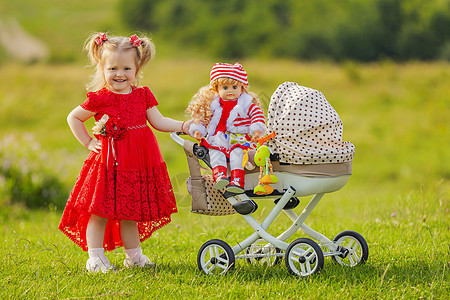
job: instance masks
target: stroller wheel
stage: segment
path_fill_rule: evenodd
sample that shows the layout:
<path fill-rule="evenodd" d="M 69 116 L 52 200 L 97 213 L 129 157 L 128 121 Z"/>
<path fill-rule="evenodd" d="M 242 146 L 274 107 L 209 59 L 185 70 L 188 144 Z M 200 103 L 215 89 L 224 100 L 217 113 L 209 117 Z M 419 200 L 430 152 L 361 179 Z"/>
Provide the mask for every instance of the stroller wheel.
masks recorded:
<path fill-rule="evenodd" d="M 282 253 L 282 250 L 271 245 L 264 240 L 260 239 L 254 243 L 249 246 L 246 250 L 246 254 L 247 256 L 246 261 L 251 264 L 266 264 L 270 266 L 274 266 L 278 264 L 282 261 L 282 257 L 276 254 Z"/>
<path fill-rule="evenodd" d="M 368 260 L 369 251 L 367 243 L 363 237 L 359 233 L 352 231 L 343 231 L 336 236 L 332 241 L 338 245 L 338 250 L 342 253 L 331 258 L 341 265 L 353 267 L 363 263 Z"/>
<path fill-rule="evenodd" d="M 221 240 L 217 239 L 212 239 L 203 244 L 198 252 L 197 261 L 199 269 L 209 275 L 226 274 L 230 269 L 234 268 L 235 262 L 235 256 L 232 249 L 228 244 Z"/>
<path fill-rule="evenodd" d="M 288 247 L 285 254 L 285 260 L 286 266 L 288 270 L 292 275 L 301 276 L 303 277 L 312 275 L 319 272 L 323 268 L 324 262 L 324 258 L 323 253 L 320 247 L 317 243 L 312 240 L 308 238 L 301 238 L 292 242 Z"/>

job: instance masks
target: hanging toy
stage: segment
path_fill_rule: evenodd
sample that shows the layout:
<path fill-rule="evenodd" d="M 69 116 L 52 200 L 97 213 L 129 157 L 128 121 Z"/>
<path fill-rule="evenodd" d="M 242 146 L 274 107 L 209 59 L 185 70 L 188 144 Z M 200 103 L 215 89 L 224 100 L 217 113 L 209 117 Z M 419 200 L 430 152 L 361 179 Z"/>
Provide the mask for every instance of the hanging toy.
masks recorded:
<path fill-rule="evenodd" d="M 251 164 L 249 164 L 249 157 L 248 150 L 243 150 L 243 158 L 242 167 L 245 168 L 249 169 L 253 169 Z"/>
<path fill-rule="evenodd" d="M 257 149 L 254 158 L 255 165 L 260 167 L 259 181 L 258 185 L 254 189 L 254 193 L 258 195 L 267 195 L 273 193 L 273 187 L 269 184 L 273 184 L 278 182 L 278 178 L 273 174 L 273 167 L 270 160 L 270 151 L 267 145 L 261 145 L 271 138 L 275 136 L 275 133 L 271 133 L 271 134 L 258 140 Z"/>

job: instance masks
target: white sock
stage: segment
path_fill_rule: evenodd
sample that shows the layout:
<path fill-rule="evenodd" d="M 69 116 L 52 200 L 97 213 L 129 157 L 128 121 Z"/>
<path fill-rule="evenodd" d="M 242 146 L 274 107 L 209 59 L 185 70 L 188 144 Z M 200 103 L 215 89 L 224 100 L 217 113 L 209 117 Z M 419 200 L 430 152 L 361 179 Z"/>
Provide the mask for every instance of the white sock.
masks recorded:
<path fill-rule="evenodd" d="M 104 248 L 94 248 L 92 249 L 88 249 L 88 253 L 90 258 L 95 258 L 95 257 L 99 258 L 106 267 L 110 267 L 110 263 L 108 259 L 104 254 Z"/>
<path fill-rule="evenodd" d="M 125 253 L 127 258 L 132 260 L 134 262 L 139 262 L 139 260 L 142 254 L 142 250 L 140 246 L 136 247 L 138 248 L 129 249 L 125 249 Z"/>

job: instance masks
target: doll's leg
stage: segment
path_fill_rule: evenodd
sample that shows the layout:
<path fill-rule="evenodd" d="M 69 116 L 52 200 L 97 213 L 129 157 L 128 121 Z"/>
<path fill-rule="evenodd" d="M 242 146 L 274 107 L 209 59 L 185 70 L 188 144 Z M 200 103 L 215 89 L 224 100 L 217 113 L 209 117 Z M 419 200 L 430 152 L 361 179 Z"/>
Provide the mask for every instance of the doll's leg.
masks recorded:
<path fill-rule="evenodd" d="M 231 179 L 229 184 L 227 186 L 227 191 L 234 193 L 244 193 L 244 180 L 245 172 L 242 166 L 243 154 L 243 150 L 238 147 L 231 151 L 230 156 Z"/>
<path fill-rule="evenodd" d="M 215 182 L 215 189 L 222 189 L 226 186 L 228 185 L 229 181 L 227 175 L 227 169 L 226 164 L 227 166 L 226 156 L 224 153 L 218 150 L 214 149 L 209 149 L 210 158 L 212 169 L 213 174 L 213 178 Z"/>
<path fill-rule="evenodd" d="M 108 259 L 104 254 L 104 250 L 103 245 L 106 225 L 108 220 L 95 215 L 91 215 L 86 231 L 86 237 L 88 249 L 89 258 L 86 264 L 86 268 L 91 272 L 95 273 L 100 271 L 104 273 L 115 268 L 110 263 Z"/>
<path fill-rule="evenodd" d="M 134 221 L 120 220 L 120 234 L 125 250 L 126 257 L 124 261 L 124 266 L 128 268 L 136 266 L 145 267 L 155 265 L 149 262 L 148 257 L 142 254 L 142 250 L 140 246 L 140 241 L 137 223 Z"/>
<path fill-rule="evenodd" d="M 244 154 L 242 148 L 237 147 L 231 151 L 230 156 L 230 169 L 233 170 L 243 170 L 242 163 Z"/>

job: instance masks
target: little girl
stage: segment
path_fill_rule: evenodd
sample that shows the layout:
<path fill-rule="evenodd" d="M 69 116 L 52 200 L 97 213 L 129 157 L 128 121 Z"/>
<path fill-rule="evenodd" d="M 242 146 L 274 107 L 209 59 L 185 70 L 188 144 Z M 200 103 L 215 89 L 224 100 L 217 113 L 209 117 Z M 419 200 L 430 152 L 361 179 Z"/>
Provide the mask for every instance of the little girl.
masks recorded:
<path fill-rule="evenodd" d="M 171 214 L 177 212 L 177 207 L 166 167 L 155 137 L 147 122 L 160 131 L 186 131 L 190 124 L 164 117 L 156 107 L 158 103 L 149 88 L 138 86 L 138 76 L 143 67 L 154 55 L 154 44 L 147 38 L 134 36 L 128 37 L 110 37 L 102 32 L 91 36 L 86 45 L 90 60 L 96 67 L 96 73 L 90 85 L 92 92 L 87 92 L 87 100 L 71 112 L 67 119 L 74 136 L 90 151 L 66 205 L 59 229 L 90 255 L 85 267 L 92 272 L 106 272 L 114 268 L 104 254 L 104 249 L 110 251 L 119 246 L 124 246 L 126 255 L 124 267 L 151 265 L 148 258 L 142 254 L 140 243 L 151 236 L 153 232 L 171 222 Z M 90 135 L 83 123 L 93 116 L 97 122 L 94 128 L 94 139 Z"/>
<path fill-rule="evenodd" d="M 244 192 L 244 178 L 245 172 L 242 166 L 243 156 L 243 150 L 248 149 L 261 136 L 265 134 L 266 129 L 263 111 L 256 95 L 248 92 L 248 84 L 247 73 L 239 63 L 233 65 L 224 63 L 216 63 L 210 73 L 210 85 L 201 88 L 193 97 L 187 109 L 195 123 L 190 125 L 189 134 L 201 140 L 201 144 L 209 149 L 210 158 L 216 189 L 226 188 L 228 192 L 239 193 Z M 229 159 L 231 174 L 231 180 L 227 176 L 227 158 Z"/>

